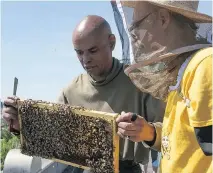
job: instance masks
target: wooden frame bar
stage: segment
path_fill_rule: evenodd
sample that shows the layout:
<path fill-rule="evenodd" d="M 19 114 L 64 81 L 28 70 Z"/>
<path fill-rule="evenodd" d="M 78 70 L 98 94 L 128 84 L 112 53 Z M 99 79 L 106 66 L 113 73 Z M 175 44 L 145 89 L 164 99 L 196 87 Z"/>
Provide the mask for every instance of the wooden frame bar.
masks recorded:
<path fill-rule="evenodd" d="M 89 110 L 83 108 L 77 107 L 71 107 L 73 108 L 72 112 L 75 114 L 80 115 L 91 117 L 100 118 L 105 120 L 109 122 L 111 125 L 113 133 L 113 155 L 114 173 L 119 173 L 119 137 L 117 134 L 117 130 L 116 119 L 119 115 L 120 114 L 113 113 L 109 113 L 97 111 Z M 92 169 L 83 165 L 79 165 L 75 163 L 69 162 L 55 158 L 45 158 L 47 159 L 54 160 L 54 161 L 69 165 L 87 170 L 88 170 Z M 56 109 L 62 104 L 51 103 L 47 103 L 39 102 L 35 105 L 41 108 L 44 107 L 50 109 Z M 20 112 L 20 111 L 17 112 L 19 112 L 18 116 L 20 125 L 20 129 L 22 128 L 22 118 Z M 22 104 L 24 100 L 17 100 L 18 108 L 19 109 Z M 22 147 L 23 145 L 23 139 L 22 130 L 19 131 L 21 131 L 20 135 L 21 145 Z"/>

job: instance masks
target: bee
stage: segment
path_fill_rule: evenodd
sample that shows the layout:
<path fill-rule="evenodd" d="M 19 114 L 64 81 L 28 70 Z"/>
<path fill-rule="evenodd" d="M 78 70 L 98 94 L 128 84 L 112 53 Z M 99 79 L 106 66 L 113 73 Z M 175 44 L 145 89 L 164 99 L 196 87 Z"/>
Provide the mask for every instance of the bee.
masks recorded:
<path fill-rule="evenodd" d="M 53 158 L 77 164 L 83 166 L 91 167 L 94 173 L 110 173 L 114 172 L 113 167 L 113 136 L 112 132 L 107 132 L 106 129 L 111 126 L 110 122 L 100 118 L 81 115 L 74 113 L 74 110 L 89 111 L 82 107 L 73 107 L 69 105 L 47 102 L 40 100 L 35 100 L 29 99 L 23 101 L 19 106 L 19 113 L 21 117 L 21 125 L 22 123 L 21 131 L 23 144 L 21 149 L 23 153 L 32 156 L 36 156 L 49 159 L 49 158 Z"/>

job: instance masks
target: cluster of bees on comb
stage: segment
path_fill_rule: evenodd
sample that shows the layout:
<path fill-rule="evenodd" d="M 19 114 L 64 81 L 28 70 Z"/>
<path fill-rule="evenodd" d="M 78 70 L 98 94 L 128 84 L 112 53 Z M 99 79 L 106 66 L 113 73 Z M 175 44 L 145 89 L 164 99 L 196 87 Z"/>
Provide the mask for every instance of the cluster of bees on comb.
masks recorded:
<path fill-rule="evenodd" d="M 91 171 L 95 173 L 113 173 L 113 134 L 112 129 L 109 131 L 110 124 L 107 120 L 97 117 L 87 116 L 76 114 L 74 110 L 88 111 L 81 107 L 73 107 L 69 105 L 52 103 L 27 99 L 20 102 L 22 103 L 18 105 L 19 119 L 21 127 L 21 137 L 22 141 L 21 150 L 23 154 L 51 159 L 55 159 L 91 168 Z"/>

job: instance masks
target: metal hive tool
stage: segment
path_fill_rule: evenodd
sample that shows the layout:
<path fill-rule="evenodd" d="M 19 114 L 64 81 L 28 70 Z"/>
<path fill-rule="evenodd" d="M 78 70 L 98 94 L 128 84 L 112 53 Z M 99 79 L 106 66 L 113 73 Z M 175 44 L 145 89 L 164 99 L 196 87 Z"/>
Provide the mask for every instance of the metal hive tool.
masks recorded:
<path fill-rule="evenodd" d="M 69 105 L 65 105 L 33 100 L 17 100 L 19 116 L 20 128 L 21 150 L 23 154 L 41 157 L 88 170 L 91 170 L 95 173 L 119 173 L 119 138 L 116 133 L 116 124 L 115 120 L 119 114 L 101 112 L 85 109 L 81 107 L 73 107 Z"/>

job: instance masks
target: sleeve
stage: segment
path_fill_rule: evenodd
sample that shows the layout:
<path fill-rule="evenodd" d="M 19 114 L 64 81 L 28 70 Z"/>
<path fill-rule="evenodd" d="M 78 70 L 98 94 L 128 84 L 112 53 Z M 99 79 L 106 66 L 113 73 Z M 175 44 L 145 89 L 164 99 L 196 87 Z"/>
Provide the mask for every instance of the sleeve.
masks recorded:
<path fill-rule="evenodd" d="M 194 128 L 195 134 L 198 142 L 203 152 L 206 156 L 211 156 L 212 154 L 212 147 L 213 149 L 212 140 L 212 126 L 207 126 L 205 127 L 200 127 Z M 209 135 L 206 135 L 207 134 Z"/>
<path fill-rule="evenodd" d="M 57 103 L 64 104 L 68 104 L 68 102 L 63 90 L 62 90 L 60 94 L 56 100 Z"/>
<path fill-rule="evenodd" d="M 187 109 L 188 111 L 190 125 L 193 127 L 203 127 L 212 125 L 212 55 L 207 57 L 197 66 L 197 68 L 194 73 L 193 72 L 192 79 L 188 81 L 190 82 L 191 80 L 191 84 L 188 90 L 188 94 L 190 102 L 190 107 Z"/>
<path fill-rule="evenodd" d="M 154 125 L 156 132 L 156 138 L 155 142 L 153 146 L 150 147 L 153 149 L 159 151 L 161 150 L 161 137 L 162 127 L 162 123 L 161 122 L 157 122 L 152 124 Z"/>

